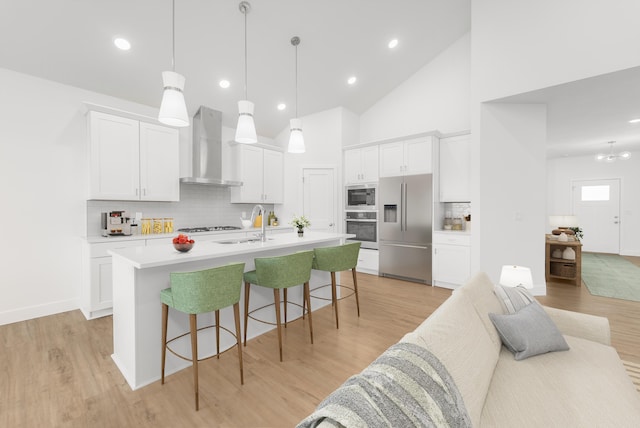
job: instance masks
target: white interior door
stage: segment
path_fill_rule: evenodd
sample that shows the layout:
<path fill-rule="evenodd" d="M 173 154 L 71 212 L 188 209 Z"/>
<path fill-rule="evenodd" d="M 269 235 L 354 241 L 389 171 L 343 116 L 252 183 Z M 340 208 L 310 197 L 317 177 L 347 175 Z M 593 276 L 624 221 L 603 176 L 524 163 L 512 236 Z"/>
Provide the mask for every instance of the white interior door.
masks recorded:
<path fill-rule="evenodd" d="M 572 181 L 573 214 L 577 216 L 579 224 L 584 234 L 582 241 L 584 251 L 620 254 L 620 179 L 605 179 L 603 180 L 576 180 Z"/>
<path fill-rule="evenodd" d="M 309 229 L 319 231 L 334 233 L 336 232 L 336 207 L 337 201 L 336 197 L 335 172 L 333 168 L 303 168 L 303 213 L 309 220 L 311 224 Z"/>

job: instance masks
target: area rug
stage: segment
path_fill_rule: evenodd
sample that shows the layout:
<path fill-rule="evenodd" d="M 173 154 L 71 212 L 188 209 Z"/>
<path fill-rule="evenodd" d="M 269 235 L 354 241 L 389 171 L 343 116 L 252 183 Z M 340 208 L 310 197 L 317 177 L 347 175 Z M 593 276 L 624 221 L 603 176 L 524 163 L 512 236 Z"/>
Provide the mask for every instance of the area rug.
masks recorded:
<path fill-rule="evenodd" d="M 627 361 L 622 360 L 623 364 L 627 372 L 635 386 L 638 392 L 640 393 L 640 365 Z"/>
<path fill-rule="evenodd" d="M 582 279 L 592 295 L 635 301 L 640 301 L 640 268 L 619 255 L 598 253 L 582 253 Z"/>

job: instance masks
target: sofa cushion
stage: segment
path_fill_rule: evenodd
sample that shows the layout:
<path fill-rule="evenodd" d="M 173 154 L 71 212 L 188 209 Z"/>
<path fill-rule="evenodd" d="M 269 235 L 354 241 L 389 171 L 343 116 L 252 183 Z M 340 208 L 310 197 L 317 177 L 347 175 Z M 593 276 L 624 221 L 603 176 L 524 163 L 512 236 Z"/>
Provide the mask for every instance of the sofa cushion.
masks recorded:
<path fill-rule="evenodd" d="M 516 360 L 522 360 L 537 355 L 549 352 L 569 350 L 569 348 L 563 336 L 540 304 L 533 302 L 512 314 L 489 314 L 490 318 L 496 327 L 504 345 L 514 354 Z"/>
<path fill-rule="evenodd" d="M 566 352 L 549 353 L 517 362 L 506 348 L 502 350 L 493 377 L 482 414 L 480 426 L 487 427 L 625 427 L 640 426 L 640 396 L 625 371 L 614 348 L 571 336 L 564 336 L 571 349 Z"/>
<path fill-rule="evenodd" d="M 485 328 L 492 340 L 495 346 L 498 353 L 502 345 L 499 335 L 488 315 L 490 313 L 506 313 L 502 307 L 498 299 L 494 293 L 494 284 L 485 273 L 481 272 L 475 275 L 466 283 L 461 287 L 455 290 L 454 293 L 461 293 L 466 295 L 473 305 Z"/>
<path fill-rule="evenodd" d="M 495 345 L 487 332 L 467 294 L 456 292 L 448 299 L 428 318 L 413 332 L 406 335 L 402 340 L 424 346 L 438 358 L 445 366 L 454 380 L 462 396 L 473 426 L 477 426 L 480 421 L 480 417 L 495 365 L 498 359 L 499 349 Z"/>
<path fill-rule="evenodd" d="M 520 286 L 512 287 L 507 287 L 500 285 L 495 285 L 494 291 L 506 312 L 506 313 L 513 314 L 536 300 L 529 292 L 526 288 Z"/>

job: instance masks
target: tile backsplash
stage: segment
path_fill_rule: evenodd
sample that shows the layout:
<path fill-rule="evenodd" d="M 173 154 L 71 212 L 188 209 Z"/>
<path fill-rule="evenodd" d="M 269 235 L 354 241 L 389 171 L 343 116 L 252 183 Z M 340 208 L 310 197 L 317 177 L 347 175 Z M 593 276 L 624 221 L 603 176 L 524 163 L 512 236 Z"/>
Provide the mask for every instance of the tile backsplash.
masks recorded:
<path fill-rule="evenodd" d="M 185 227 L 210 226 L 241 226 L 240 218 L 244 211 L 248 217 L 255 204 L 230 204 L 230 188 L 202 185 L 180 184 L 180 202 L 109 201 L 95 200 L 87 200 L 87 236 L 95 236 L 100 235 L 100 217 L 102 212 L 125 210 L 129 216 L 134 217 L 136 212 L 141 212 L 143 217 L 148 218 L 173 217 L 174 221 L 174 230 Z M 264 205 L 266 211 L 274 210 L 274 205 Z"/>

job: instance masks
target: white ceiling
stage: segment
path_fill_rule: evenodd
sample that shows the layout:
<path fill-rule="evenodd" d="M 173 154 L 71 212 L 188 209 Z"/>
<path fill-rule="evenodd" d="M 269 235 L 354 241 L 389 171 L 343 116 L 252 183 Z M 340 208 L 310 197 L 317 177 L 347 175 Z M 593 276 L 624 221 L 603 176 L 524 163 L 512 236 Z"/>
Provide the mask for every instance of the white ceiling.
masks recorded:
<path fill-rule="evenodd" d="M 609 149 L 608 141 L 615 141 L 614 152 L 640 150 L 640 123 L 631 124 L 627 121 L 640 117 L 640 67 L 638 67 L 547 88 L 498 100 L 500 102 L 541 103 L 547 104 L 547 158 L 554 158 L 568 156 L 595 155 L 602 152 L 608 153 Z"/>
<path fill-rule="evenodd" d="M 470 0 L 320 0 L 253 0 L 248 17 L 248 99 L 255 103 L 255 120 L 258 134 L 272 138 L 288 126 L 288 121 L 294 114 L 294 49 L 289 42 L 293 35 L 302 38 L 298 50 L 299 89 L 298 112 L 302 116 L 340 106 L 360 114 L 470 29 Z M 3 2 L 0 18 L 0 67 L 9 69 L 152 106 L 159 106 L 162 94 L 161 71 L 171 69 L 171 0 L 22 0 Z M 244 15 L 238 10 L 239 0 L 176 0 L 176 71 L 186 76 L 185 96 L 190 116 L 202 104 L 222 111 L 224 125 L 235 128 L 238 100 L 244 99 Z M 132 49 L 126 52 L 116 49 L 112 41 L 118 35 L 131 41 Z M 224 91 L 217 84 L 222 77 L 230 80 L 232 86 Z M 389 51 L 387 44 L 391 38 L 399 38 L 398 48 Z M 352 75 L 358 76 L 357 84 L 349 87 L 345 81 Z M 275 108 L 281 101 L 289 107 L 283 113 Z"/>

